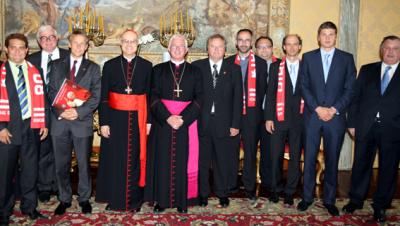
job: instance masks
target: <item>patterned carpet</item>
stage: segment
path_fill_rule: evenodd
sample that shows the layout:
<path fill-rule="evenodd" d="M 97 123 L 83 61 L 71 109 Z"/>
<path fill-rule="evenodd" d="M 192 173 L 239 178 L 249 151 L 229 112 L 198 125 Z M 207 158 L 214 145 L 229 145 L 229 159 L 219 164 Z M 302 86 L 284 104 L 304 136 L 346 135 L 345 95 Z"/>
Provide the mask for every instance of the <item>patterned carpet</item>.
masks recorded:
<path fill-rule="evenodd" d="M 354 215 L 348 215 L 341 213 L 340 217 L 331 217 L 323 207 L 321 201 L 315 202 L 307 212 L 298 212 L 294 206 L 290 207 L 284 207 L 281 201 L 276 204 L 270 202 L 264 198 L 259 198 L 257 202 L 253 205 L 245 199 L 239 198 L 232 199 L 230 207 L 224 209 L 217 206 L 219 200 L 215 198 L 210 198 L 208 207 L 190 207 L 187 214 L 178 214 L 175 209 L 169 209 L 161 214 L 153 214 L 150 205 L 144 204 L 140 213 L 135 214 L 123 212 L 105 211 L 105 204 L 100 204 L 92 201 L 93 207 L 93 214 L 89 215 L 84 215 L 80 213 L 80 209 L 78 204 L 74 199 L 72 206 L 64 216 L 60 217 L 53 216 L 53 212 L 59 202 L 53 197 L 51 201 L 45 204 L 41 203 L 38 209 L 44 214 L 48 215 L 50 219 L 41 219 L 34 221 L 28 219 L 19 212 L 18 202 L 15 208 L 14 214 L 11 218 L 11 225 L 59 225 L 63 226 L 72 225 L 155 225 L 159 226 L 176 225 L 190 225 L 223 226 L 228 225 L 239 226 L 250 225 L 254 226 L 265 225 L 378 225 L 373 221 L 372 214 L 372 209 L 369 201 L 364 205 L 364 209 L 356 211 Z M 387 210 L 387 221 L 385 225 L 400 225 L 400 200 L 394 200 L 391 209 Z M 340 210 L 347 200 L 338 200 L 337 205 Z M 295 199 L 295 205 L 299 201 Z"/>

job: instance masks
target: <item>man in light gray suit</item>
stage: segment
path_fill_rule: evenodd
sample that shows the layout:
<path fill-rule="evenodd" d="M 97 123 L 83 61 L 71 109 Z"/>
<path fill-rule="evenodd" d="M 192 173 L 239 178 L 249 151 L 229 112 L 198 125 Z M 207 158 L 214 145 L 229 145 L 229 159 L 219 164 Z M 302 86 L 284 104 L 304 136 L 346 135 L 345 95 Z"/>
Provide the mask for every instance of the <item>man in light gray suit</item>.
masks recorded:
<path fill-rule="evenodd" d="M 72 192 L 69 174 L 72 148 L 74 150 L 77 158 L 79 171 L 78 195 L 78 200 L 84 214 L 91 213 L 92 209 L 89 199 L 91 194 L 90 165 L 89 166 L 90 151 L 93 135 L 93 113 L 100 101 L 101 75 L 99 66 L 95 63 L 83 57 L 88 47 L 88 37 L 83 33 L 75 30 L 69 37 L 69 45 L 71 52 L 70 56 L 54 61 L 52 65 L 49 87 L 49 98 L 53 102 L 64 80 L 67 79 L 92 92 L 90 98 L 80 106 L 71 108 L 64 110 L 57 109 L 53 107 L 52 116 L 51 132 L 55 158 L 56 176 L 59 193 L 59 198 L 60 203 L 53 214 L 58 215 L 63 215 L 67 208 L 71 206 L 72 196 Z"/>

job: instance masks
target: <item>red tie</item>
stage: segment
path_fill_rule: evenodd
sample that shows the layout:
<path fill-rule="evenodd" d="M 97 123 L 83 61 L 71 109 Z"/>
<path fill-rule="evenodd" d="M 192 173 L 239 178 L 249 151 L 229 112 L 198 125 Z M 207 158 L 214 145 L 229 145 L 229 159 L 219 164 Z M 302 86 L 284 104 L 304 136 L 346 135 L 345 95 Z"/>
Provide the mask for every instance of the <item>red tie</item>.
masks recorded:
<path fill-rule="evenodd" d="M 73 83 L 74 82 L 75 76 L 76 66 L 77 60 L 74 60 L 74 63 L 72 68 L 70 72 L 70 79 Z"/>

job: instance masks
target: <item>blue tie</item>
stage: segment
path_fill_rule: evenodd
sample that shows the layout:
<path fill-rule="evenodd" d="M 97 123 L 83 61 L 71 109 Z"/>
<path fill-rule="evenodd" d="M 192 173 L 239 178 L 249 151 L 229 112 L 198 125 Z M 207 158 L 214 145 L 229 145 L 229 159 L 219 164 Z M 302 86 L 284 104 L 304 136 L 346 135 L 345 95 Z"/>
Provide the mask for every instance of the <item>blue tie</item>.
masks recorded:
<path fill-rule="evenodd" d="M 22 65 L 19 65 L 18 67 L 19 69 L 17 87 L 17 91 L 20 105 L 21 109 L 21 113 L 23 118 L 28 112 L 28 99 L 26 85 L 22 67 Z"/>
<path fill-rule="evenodd" d="M 388 85 L 390 80 L 389 73 L 389 72 L 391 68 L 391 66 L 386 66 L 381 82 L 381 95 L 383 95 Z"/>
<path fill-rule="evenodd" d="M 324 79 L 325 83 L 326 83 L 328 75 L 330 64 L 329 66 L 329 62 L 330 54 L 325 54 L 324 58 L 323 67 L 324 75 Z"/>

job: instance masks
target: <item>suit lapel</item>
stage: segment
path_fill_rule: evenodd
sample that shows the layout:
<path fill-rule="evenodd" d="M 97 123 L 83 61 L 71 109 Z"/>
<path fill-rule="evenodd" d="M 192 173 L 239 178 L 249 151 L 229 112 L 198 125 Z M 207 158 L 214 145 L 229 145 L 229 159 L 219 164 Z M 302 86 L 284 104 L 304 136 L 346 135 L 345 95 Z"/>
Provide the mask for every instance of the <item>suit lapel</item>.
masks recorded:
<path fill-rule="evenodd" d="M 65 79 L 70 80 L 70 69 L 71 71 L 70 66 L 71 68 L 70 61 L 70 57 L 68 57 L 70 56 L 66 57 L 63 59 L 64 67 L 65 75 Z"/>
<path fill-rule="evenodd" d="M 76 83 L 79 83 L 80 81 L 86 73 L 87 70 L 89 66 L 89 61 L 84 58 L 83 58 L 77 74 L 75 79 Z"/>
<path fill-rule="evenodd" d="M 336 67 L 337 62 L 339 58 L 339 53 L 337 49 L 335 49 L 332 59 L 329 69 L 328 73 L 328 77 L 327 80 L 329 80 L 334 71 Z M 327 82 L 328 84 L 328 81 Z"/>
<path fill-rule="evenodd" d="M 314 62 L 316 62 L 316 64 L 315 64 L 317 68 L 316 69 L 317 71 L 321 71 L 320 72 L 316 74 L 322 75 L 317 78 L 318 79 L 322 82 L 322 84 L 326 85 L 324 78 L 324 72 L 323 68 L 322 59 L 321 51 L 319 48 L 316 52 L 316 53 L 314 57 L 315 57 Z M 329 79 L 329 76 L 328 77 Z"/>

